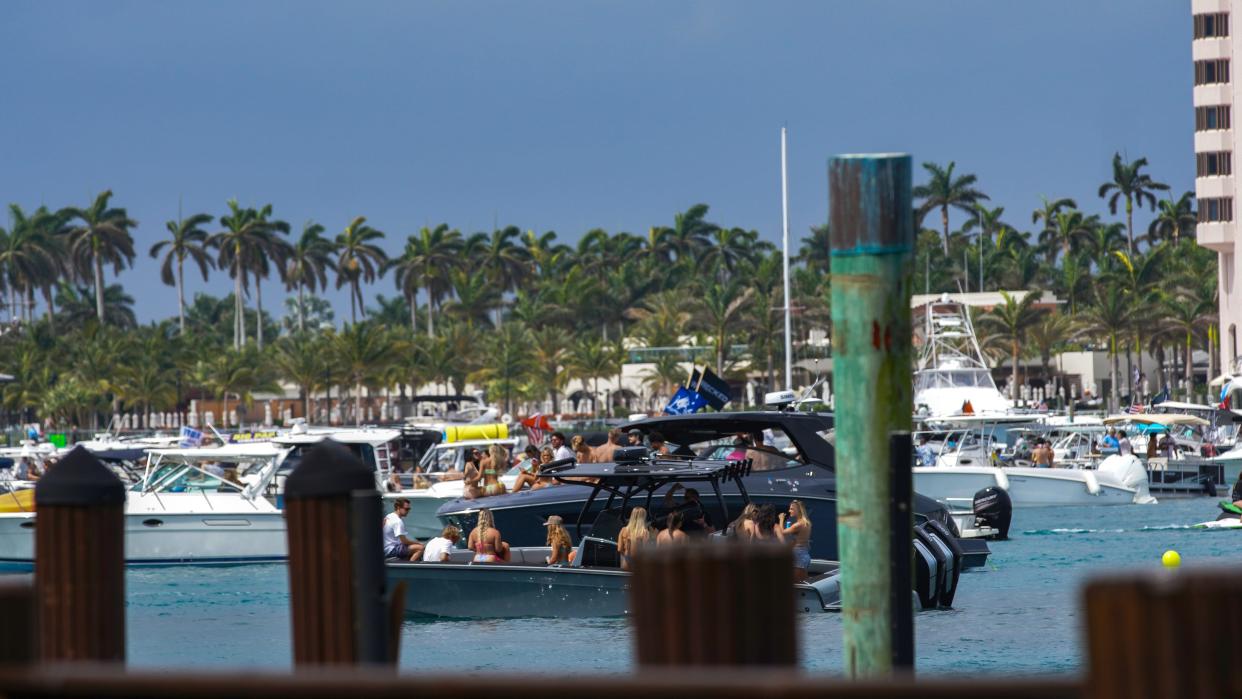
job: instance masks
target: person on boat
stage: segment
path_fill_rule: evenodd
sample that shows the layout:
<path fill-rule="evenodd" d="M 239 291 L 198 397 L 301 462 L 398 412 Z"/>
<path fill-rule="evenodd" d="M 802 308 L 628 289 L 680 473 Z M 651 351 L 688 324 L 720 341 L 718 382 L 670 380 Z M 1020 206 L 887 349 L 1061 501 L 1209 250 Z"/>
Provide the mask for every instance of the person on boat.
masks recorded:
<path fill-rule="evenodd" d="M 753 539 L 759 541 L 766 541 L 779 540 L 777 532 L 780 525 L 778 521 L 778 516 L 775 507 L 771 504 L 763 504 L 756 509 L 755 516 L 755 523 Z"/>
<path fill-rule="evenodd" d="M 794 571 L 795 582 L 802 582 L 807 579 L 810 562 L 810 551 L 809 546 L 812 526 L 803 504 L 800 500 L 793 500 L 790 504 L 787 513 L 781 512 L 776 530 L 777 539 L 793 545 Z"/>
<path fill-rule="evenodd" d="M 652 431 L 648 436 L 648 443 L 649 449 L 652 454 L 663 455 L 668 455 L 669 451 L 663 435 L 657 431 Z"/>
<path fill-rule="evenodd" d="M 636 507 L 631 511 L 628 523 L 620 532 L 617 539 L 618 551 L 620 559 L 620 566 L 622 570 L 630 570 L 632 558 L 638 549 L 650 543 L 654 537 L 647 520 L 647 510 L 642 507 Z"/>
<path fill-rule="evenodd" d="M 1242 473 L 1240 473 L 1237 481 L 1233 487 L 1231 494 L 1231 498 L 1235 506 L 1242 507 Z"/>
<path fill-rule="evenodd" d="M 538 481 L 538 470 L 540 462 L 540 456 L 539 449 L 533 445 L 526 445 L 524 452 L 524 458 L 518 463 L 519 473 L 513 487 L 513 492 L 517 492 L 521 490 L 526 486 L 533 488 Z"/>
<path fill-rule="evenodd" d="M 630 429 L 627 434 L 627 446 L 635 447 L 635 446 L 644 446 L 644 440 L 643 433 L 637 429 Z"/>
<path fill-rule="evenodd" d="M 484 496 L 504 495 L 506 491 L 505 485 L 499 480 L 500 475 L 508 470 L 510 463 L 508 450 L 499 444 L 491 444 L 480 460 L 481 485 Z"/>
<path fill-rule="evenodd" d="M 726 536 L 737 541 L 749 541 L 755 538 L 756 517 L 758 508 L 754 503 L 748 503 L 743 510 L 740 516 L 729 525 L 726 529 Z"/>
<path fill-rule="evenodd" d="M 674 483 L 664 495 L 664 510 L 673 510 L 683 513 L 683 528 L 688 535 L 706 535 L 715 531 L 709 516 L 702 505 L 698 491 L 693 488 L 686 488 L 680 483 Z M 678 490 L 684 490 L 681 504 L 675 504 L 675 495 Z"/>
<path fill-rule="evenodd" d="M 551 447 L 544 447 L 540 452 L 539 460 L 538 475 L 535 482 L 530 488 L 534 490 L 557 485 L 557 483 L 553 477 L 548 475 L 543 475 L 542 470 L 544 466 L 554 460 L 554 453 Z"/>
<path fill-rule="evenodd" d="M 545 560 L 548 565 L 565 564 L 572 562 L 573 554 L 572 542 L 569 534 L 564 526 L 562 517 L 558 515 L 551 515 L 544 524 L 547 529 L 546 544 L 551 550 Z"/>
<path fill-rule="evenodd" d="M 1103 450 L 1118 451 L 1120 448 L 1120 443 L 1115 430 L 1109 427 L 1103 441 Z"/>
<path fill-rule="evenodd" d="M 594 463 L 608 463 L 613 462 L 616 449 L 620 448 L 622 435 L 620 428 L 613 428 L 608 431 L 607 440 L 604 444 L 591 449 L 591 461 Z"/>
<path fill-rule="evenodd" d="M 475 552 L 473 561 L 477 563 L 509 562 L 510 548 L 494 525 L 494 519 L 491 509 L 483 508 L 478 511 L 478 523 L 469 536 L 467 544 L 469 549 Z"/>
<path fill-rule="evenodd" d="M 936 455 L 930 444 L 929 437 L 925 434 L 919 435 L 919 442 L 916 450 L 920 466 L 927 467 L 935 466 Z"/>
<path fill-rule="evenodd" d="M 586 442 L 582 435 L 574 435 L 571 442 L 574 457 L 578 463 L 594 463 L 593 458 L 593 450 Z"/>
<path fill-rule="evenodd" d="M 556 460 L 572 458 L 575 457 L 575 453 L 567 446 L 567 440 L 565 436 L 562 432 L 556 431 L 550 435 L 550 444 L 554 452 L 554 456 Z"/>
<path fill-rule="evenodd" d="M 421 559 L 426 562 L 448 562 L 450 552 L 460 539 L 460 531 L 456 526 L 446 525 L 440 535 L 428 541 L 423 550 Z"/>
<path fill-rule="evenodd" d="M 388 514 L 383 521 L 383 538 L 384 554 L 386 558 L 397 558 L 407 560 L 413 560 L 423 552 L 424 546 L 418 542 L 408 538 L 403 519 L 411 510 L 409 499 L 400 498 L 394 501 L 394 511 Z"/>
<path fill-rule="evenodd" d="M 1032 460 L 1035 466 L 1039 468 L 1052 468 L 1053 453 L 1051 448 L 1045 440 L 1038 439 L 1032 452 Z"/>
<path fill-rule="evenodd" d="M 655 542 L 657 546 L 664 546 L 685 543 L 689 538 L 682 529 L 683 523 L 683 514 L 676 510 L 669 513 L 666 520 L 666 526 L 664 530 L 660 531 L 656 538 Z"/>

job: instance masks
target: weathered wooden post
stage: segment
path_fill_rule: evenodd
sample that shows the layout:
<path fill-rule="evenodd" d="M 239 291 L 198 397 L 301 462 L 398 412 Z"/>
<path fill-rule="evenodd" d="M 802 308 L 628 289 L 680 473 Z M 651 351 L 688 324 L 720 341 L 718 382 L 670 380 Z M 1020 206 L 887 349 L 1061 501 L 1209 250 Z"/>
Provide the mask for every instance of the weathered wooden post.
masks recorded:
<path fill-rule="evenodd" d="M 3 621 L 4 632 L 0 636 L 0 666 L 14 666 L 32 664 L 38 660 L 37 643 L 37 634 L 34 590 L 31 578 L 23 576 L 10 576 L 0 580 L 0 617 Z"/>
<path fill-rule="evenodd" d="M 836 156 L 830 162 L 830 215 L 834 383 L 836 390 L 836 450 L 838 534 L 841 565 L 845 672 L 852 676 L 884 674 L 892 670 L 892 537 L 889 433 L 910 430 L 912 409 L 910 263 L 913 247 L 910 156 L 902 154 Z"/>
<path fill-rule="evenodd" d="M 789 547 L 772 544 L 709 545 L 703 544 L 641 549 L 637 554 L 630 590 L 630 608 L 635 620 L 636 659 L 642 667 L 677 666 L 742 666 L 795 667 L 798 661 L 793 580 L 793 560 Z"/>
<path fill-rule="evenodd" d="M 51 468 L 36 484 L 35 569 L 36 612 L 39 626 L 40 656 L 44 661 L 91 661 L 112 662 L 125 660 L 124 533 L 125 488 L 118 478 L 86 449 L 78 446 Z"/>
<path fill-rule="evenodd" d="M 285 493 L 294 661 L 298 665 L 381 663 L 395 662 L 395 648 L 390 651 L 382 543 L 382 504 L 372 471 L 346 448 L 328 439 L 311 449 L 286 482 Z"/>
<path fill-rule="evenodd" d="M 1095 699 L 1184 698 L 1242 696 L 1242 669 L 1237 661 L 1242 655 L 1242 587 L 1235 569 L 1167 572 L 1146 576 L 1131 575 L 1095 580 L 1088 584 L 1084 594 L 1087 626 L 1088 674 L 1086 695 Z"/>

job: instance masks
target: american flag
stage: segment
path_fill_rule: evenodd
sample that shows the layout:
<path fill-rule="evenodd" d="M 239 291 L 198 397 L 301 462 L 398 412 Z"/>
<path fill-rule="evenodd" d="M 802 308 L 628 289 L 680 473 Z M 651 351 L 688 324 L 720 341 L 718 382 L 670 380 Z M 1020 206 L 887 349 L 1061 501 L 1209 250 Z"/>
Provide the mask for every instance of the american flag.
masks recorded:
<path fill-rule="evenodd" d="M 1145 406 L 1135 404 L 1128 407 L 1126 411 L 1129 414 L 1141 414 L 1145 412 Z"/>
<path fill-rule="evenodd" d="M 537 413 L 521 421 L 521 423 L 527 433 L 530 443 L 534 445 L 543 445 L 545 434 L 552 431 L 552 427 L 545 415 Z"/>

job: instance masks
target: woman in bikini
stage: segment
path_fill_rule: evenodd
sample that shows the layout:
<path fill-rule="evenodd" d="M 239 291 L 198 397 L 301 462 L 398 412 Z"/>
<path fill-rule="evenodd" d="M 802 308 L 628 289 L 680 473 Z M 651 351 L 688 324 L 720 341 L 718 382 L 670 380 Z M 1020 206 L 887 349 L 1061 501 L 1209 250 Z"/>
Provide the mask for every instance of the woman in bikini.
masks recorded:
<path fill-rule="evenodd" d="M 472 498 L 487 497 L 504 494 L 506 490 L 504 485 L 499 479 L 499 475 L 508 468 L 509 458 L 507 449 L 498 444 L 492 444 L 480 458 L 478 474 L 478 479 L 467 489 L 467 497 Z"/>
<path fill-rule="evenodd" d="M 513 487 L 513 492 L 518 492 L 525 486 L 530 486 L 532 490 L 535 484 L 538 480 L 538 474 L 540 459 L 538 448 L 533 445 L 528 445 L 525 449 L 523 458 L 518 465 L 520 472 L 518 475 Z"/>
<path fill-rule="evenodd" d="M 480 563 L 509 562 L 509 545 L 503 540 L 499 531 L 495 528 L 493 515 L 490 509 L 484 508 L 478 512 L 478 524 L 472 531 L 468 539 L 468 548 L 476 553 L 473 562 Z"/>
<path fill-rule="evenodd" d="M 556 485 L 555 480 L 550 476 L 542 475 L 542 467 L 554 460 L 554 452 L 551 447 L 545 447 L 540 451 L 539 458 L 539 465 L 537 469 L 538 475 L 536 481 L 531 487 L 532 490 L 539 489 Z"/>
<path fill-rule="evenodd" d="M 683 515 L 681 511 L 675 510 L 667 515 L 666 528 L 657 535 L 655 542 L 657 546 L 675 545 L 686 542 L 688 538 L 686 534 L 682 529 L 683 523 Z"/>
<path fill-rule="evenodd" d="M 809 544 L 812 530 L 812 525 L 807 515 L 803 503 L 799 500 L 795 500 L 790 503 L 788 511 L 789 522 L 785 513 L 781 513 L 776 531 L 777 537 L 787 543 L 792 543 L 795 572 L 795 582 L 802 582 L 807 579 L 810 560 Z"/>
<path fill-rule="evenodd" d="M 638 549 L 652 542 L 654 537 L 647 521 L 647 511 L 641 507 L 634 507 L 631 513 L 627 526 L 620 531 L 617 541 L 621 570 L 630 570 L 632 558 Z"/>
<path fill-rule="evenodd" d="M 553 515 L 548 518 L 544 525 L 547 529 L 546 545 L 551 549 L 550 555 L 545 560 L 548 565 L 567 564 L 571 562 L 572 543 L 569 535 L 563 524 L 562 516 Z"/>

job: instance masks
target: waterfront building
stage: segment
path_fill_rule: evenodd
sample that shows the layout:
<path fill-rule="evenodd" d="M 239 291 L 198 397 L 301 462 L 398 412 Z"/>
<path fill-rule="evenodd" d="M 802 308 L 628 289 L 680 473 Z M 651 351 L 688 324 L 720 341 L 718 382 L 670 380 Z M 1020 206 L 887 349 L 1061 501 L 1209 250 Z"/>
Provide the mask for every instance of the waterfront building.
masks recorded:
<path fill-rule="evenodd" d="M 1239 180 L 1232 171 L 1232 154 L 1235 150 L 1236 132 L 1232 125 L 1233 107 L 1238 105 L 1238 94 L 1232 89 L 1231 64 L 1239 45 L 1230 20 L 1242 7 L 1242 0 L 1192 0 L 1194 81 L 1193 98 L 1195 127 L 1194 144 L 1196 163 L 1196 195 L 1198 207 L 1197 242 L 1201 245 L 1217 252 L 1219 256 L 1219 318 L 1221 354 L 1225 367 L 1237 369 L 1239 354 L 1239 327 L 1242 323 L 1242 244 L 1235 205 L 1239 198 Z"/>

